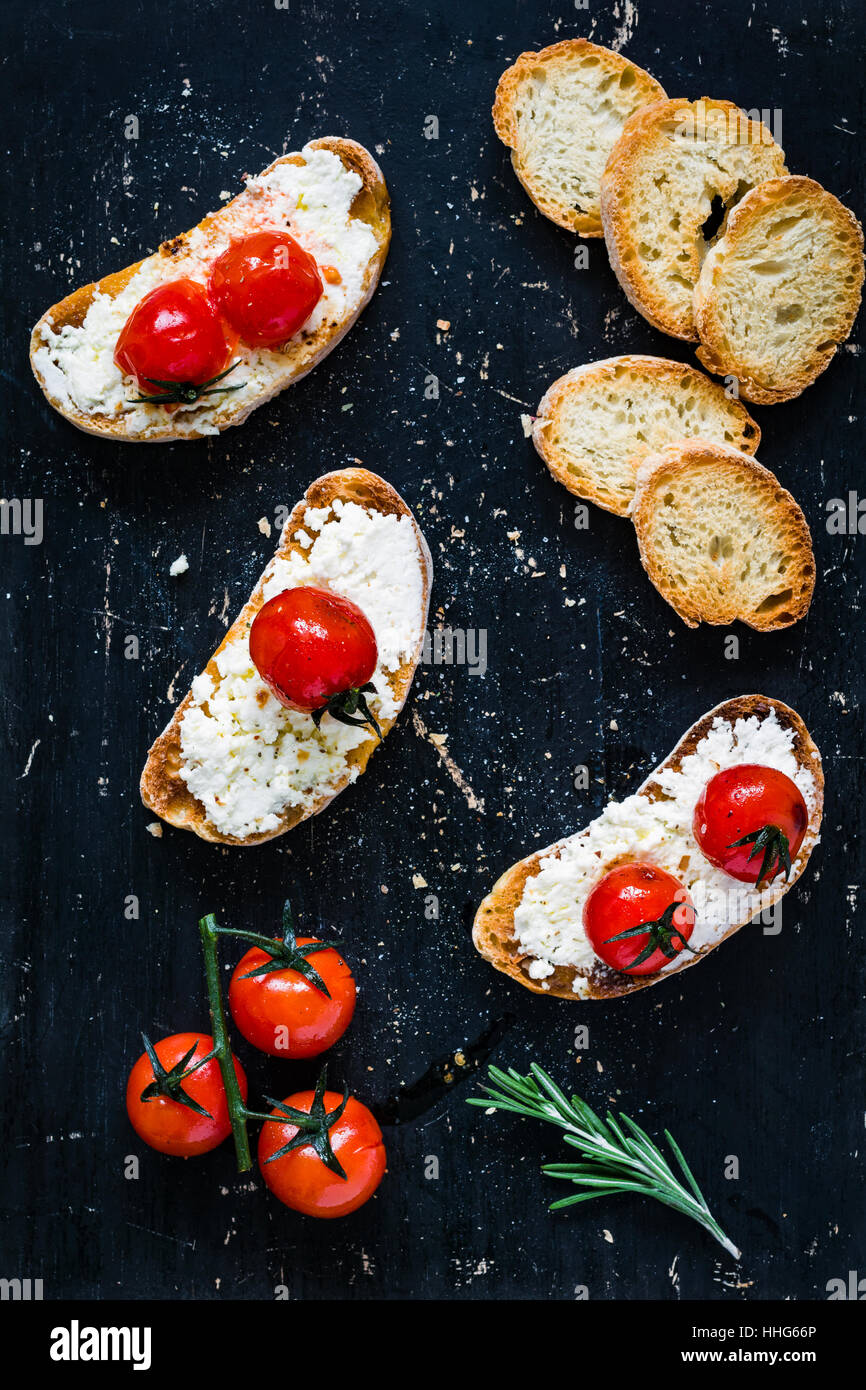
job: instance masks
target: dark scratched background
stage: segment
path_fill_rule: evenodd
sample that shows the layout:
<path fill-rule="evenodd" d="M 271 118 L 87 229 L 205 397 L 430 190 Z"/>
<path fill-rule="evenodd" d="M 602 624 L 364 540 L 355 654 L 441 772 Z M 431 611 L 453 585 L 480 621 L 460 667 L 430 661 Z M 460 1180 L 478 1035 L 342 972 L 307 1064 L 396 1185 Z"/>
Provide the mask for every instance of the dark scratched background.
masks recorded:
<path fill-rule="evenodd" d="M 748 108 L 780 109 L 789 168 L 812 175 L 863 215 L 862 9 L 844 0 L 735 0 L 720 11 L 693 0 L 569 3 L 308 4 L 35 0 L 6 12 L 2 496 L 44 499 L 44 543 L 2 536 L 3 818 L 3 1276 L 43 1278 L 46 1298 L 272 1298 L 278 1284 L 298 1298 L 573 1298 L 582 1285 L 593 1299 L 812 1299 L 864 1261 L 864 991 L 861 841 L 864 539 L 827 534 L 826 503 L 862 486 L 860 331 L 801 400 L 755 412 L 764 433 L 760 456 L 800 500 L 812 527 L 820 575 L 809 619 L 777 636 L 739 630 L 740 659 L 725 660 L 723 630 L 687 631 L 643 577 L 629 523 L 591 508 L 589 530 L 574 530 L 572 500 L 546 473 L 519 424 L 554 378 L 573 365 L 623 351 L 692 359 L 688 346 L 658 335 L 627 304 L 596 241 L 584 271 L 573 268 L 575 240 L 534 211 L 491 128 L 495 80 L 523 49 L 582 34 L 623 50 L 675 95 L 729 97 Z M 389 1097 L 500 1021 L 495 1061 L 524 1069 L 533 1058 L 597 1106 L 612 1105 L 679 1140 L 721 1222 L 744 1253 L 738 1265 L 695 1226 L 658 1205 L 620 1197 L 549 1216 L 546 1203 L 563 1193 L 538 1170 L 564 1152 L 553 1131 L 467 1108 L 477 1075 L 445 1096 L 429 1085 L 386 1131 L 390 1170 L 374 1202 L 344 1222 L 316 1224 L 279 1207 L 256 1177 L 237 1178 L 230 1145 L 188 1165 L 145 1150 L 126 1123 L 122 1091 L 144 1027 L 155 1036 L 208 1024 L 195 920 L 208 909 L 226 923 L 272 932 L 287 894 L 307 932 L 339 931 L 361 986 L 357 1019 L 332 1056 L 331 1076 L 392 1117 Z M 434 551 L 433 620 L 488 633 L 487 675 L 435 664 L 420 668 L 408 709 L 365 777 L 318 820 L 256 850 L 219 849 L 173 829 L 154 839 L 136 790 L 145 752 L 248 593 L 273 548 L 256 523 L 295 501 L 317 474 L 358 460 L 385 475 L 413 506 Z M 48 407 L 29 374 L 26 334 L 43 309 L 74 288 L 147 253 L 241 188 L 241 177 L 318 134 L 349 134 L 377 152 L 393 197 L 394 240 L 381 287 L 355 331 L 311 376 L 217 440 L 134 448 L 80 435 Z M 517 857 L 572 830 L 637 785 L 695 718 L 722 699 L 755 690 L 788 700 L 807 720 L 827 763 L 826 832 L 802 883 L 786 899 L 780 936 L 747 928 L 696 971 L 620 1002 L 570 1005 L 529 995 L 490 970 L 470 946 L 472 913 L 499 873 Z M 256 1098 L 306 1085 L 314 1068 L 267 1060 L 239 1045 Z M 590 767 L 590 790 L 574 790 L 575 765 Z M 168 566 L 183 550 L 190 573 L 172 580 Z M 575 1052 L 575 1025 L 589 1025 L 589 1045 Z M 424 399 L 429 373 L 441 380 L 439 400 Z M 123 1177 L 127 1155 L 140 1157 L 138 1180 Z M 139 637 L 139 660 L 124 658 L 127 636 Z M 727 1156 L 739 1158 L 739 1180 L 725 1180 Z M 126 116 L 138 117 L 139 139 L 124 138 Z"/>

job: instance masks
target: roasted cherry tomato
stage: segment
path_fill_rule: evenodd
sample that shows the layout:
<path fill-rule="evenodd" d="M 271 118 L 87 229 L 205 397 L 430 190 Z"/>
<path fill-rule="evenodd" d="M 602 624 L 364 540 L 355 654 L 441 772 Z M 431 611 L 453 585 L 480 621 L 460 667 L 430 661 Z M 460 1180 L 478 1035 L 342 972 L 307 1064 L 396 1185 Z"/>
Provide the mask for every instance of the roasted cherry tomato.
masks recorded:
<path fill-rule="evenodd" d="M 290 929 L 283 941 L 275 941 L 272 953 L 255 946 L 246 953 L 235 968 L 229 988 L 229 1006 L 236 1025 L 247 1040 L 262 1051 L 287 1058 L 305 1058 L 315 1056 L 330 1048 L 344 1033 L 354 1014 L 356 991 L 353 975 L 342 956 L 331 946 L 311 937 L 295 937 Z"/>
<path fill-rule="evenodd" d="M 352 1097 L 324 1089 L 324 1070 L 315 1091 L 304 1091 L 293 1094 L 270 1112 L 277 1120 L 263 1124 L 258 1145 L 258 1159 L 266 1185 L 282 1203 L 298 1212 L 327 1219 L 345 1215 L 361 1207 L 378 1187 L 386 1168 L 386 1156 L 381 1129 L 368 1108 Z M 303 1120 L 307 1141 L 291 1147 L 303 1132 L 291 1119 Z"/>
<path fill-rule="evenodd" d="M 170 403 L 193 402 L 232 368 L 225 370 L 232 348 L 226 328 L 205 288 L 197 282 L 184 278 L 160 286 L 148 293 L 135 307 L 121 330 L 113 358 L 121 371 L 135 378 L 142 396 Z"/>
<path fill-rule="evenodd" d="M 695 926 L 695 910 L 688 893 L 672 874 L 646 863 L 629 863 L 613 869 L 592 890 L 584 905 L 584 925 L 590 943 L 598 956 L 612 968 L 633 975 L 655 974 L 685 948 Z"/>
<path fill-rule="evenodd" d="M 216 1058 L 197 1066 L 213 1049 L 213 1037 L 197 1032 L 188 1032 L 170 1036 L 152 1045 L 145 1038 L 146 1050 L 132 1068 L 127 1087 L 126 1102 L 129 1118 L 138 1136 L 151 1147 L 165 1154 L 188 1157 L 208 1152 L 224 1141 L 232 1131 L 219 1064 Z M 247 1079 L 239 1062 L 235 1058 L 235 1068 L 243 1100 L 247 1098 Z"/>
<path fill-rule="evenodd" d="M 380 732 L 363 696 L 374 688 L 370 683 L 379 655 L 373 628 L 359 607 L 346 598 L 315 587 L 298 587 L 285 591 L 266 602 L 254 619 L 249 636 L 250 655 L 262 679 L 278 700 L 290 708 L 311 712 L 317 725 L 326 710 L 343 723 L 362 725 L 369 722 Z"/>
<path fill-rule="evenodd" d="M 780 771 L 756 764 L 747 764 L 721 770 L 706 785 L 695 807 L 693 830 L 697 843 L 708 860 L 736 879 L 744 882 L 767 883 L 782 871 L 786 880 L 800 848 L 808 823 L 808 811 L 803 797 L 795 783 Z"/>
<path fill-rule="evenodd" d="M 221 311 L 243 340 L 250 345 L 277 348 L 287 342 L 306 322 L 323 293 L 322 279 L 315 259 L 286 232 L 261 231 L 233 241 L 214 263 L 210 278 L 211 291 Z"/>

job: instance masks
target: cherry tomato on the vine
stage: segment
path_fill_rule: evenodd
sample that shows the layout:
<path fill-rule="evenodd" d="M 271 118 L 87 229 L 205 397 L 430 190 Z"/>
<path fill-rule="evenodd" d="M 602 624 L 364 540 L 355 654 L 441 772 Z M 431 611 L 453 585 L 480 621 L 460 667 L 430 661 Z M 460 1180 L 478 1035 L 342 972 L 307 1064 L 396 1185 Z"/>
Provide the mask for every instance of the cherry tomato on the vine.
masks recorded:
<path fill-rule="evenodd" d="M 278 1153 L 299 1136 L 299 1127 L 287 1116 L 281 1120 L 282 1107 L 270 1111 L 277 1120 L 263 1124 L 258 1143 L 258 1159 L 266 1185 L 283 1204 L 301 1213 L 327 1219 L 345 1215 L 361 1207 L 377 1189 L 386 1169 L 386 1156 L 381 1129 L 369 1109 L 352 1096 L 345 1100 L 338 1092 L 324 1090 L 321 1085 L 314 1091 L 302 1091 L 289 1096 L 281 1105 L 312 1119 L 307 1141 L 276 1158 Z"/>
<path fill-rule="evenodd" d="M 237 239 L 215 260 L 210 277 L 211 292 L 222 313 L 244 341 L 250 345 L 277 348 L 287 342 L 307 321 L 323 293 L 322 280 L 316 260 L 286 232 L 261 231 Z"/>
<path fill-rule="evenodd" d="M 782 872 L 787 879 L 804 837 L 809 818 L 805 800 L 795 783 L 780 771 L 759 764 L 746 764 L 721 770 L 705 786 L 695 808 L 692 831 L 707 860 L 739 881 L 765 884 Z"/>
<path fill-rule="evenodd" d="M 635 862 L 622 865 L 608 872 L 589 894 L 584 907 L 583 920 L 588 939 L 597 955 L 613 969 L 633 975 L 655 974 L 685 948 L 695 926 L 695 910 L 688 893 L 673 875 L 650 864 Z"/>
<path fill-rule="evenodd" d="M 152 1148 L 169 1155 L 188 1157 L 208 1152 L 224 1141 L 232 1131 L 219 1064 L 216 1058 L 197 1066 L 213 1049 L 213 1037 L 199 1032 L 187 1032 L 169 1036 L 153 1045 L 157 1063 L 145 1051 L 132 1067 L 127 1086 L 126 1103 L 129 1119 L 138 1136 Z M 243 1101 L 247 1096 L 247 1080 L 239 1061 L 233 1059 Z"/>
<path fill-rule="evenodd" d="M 334 948 L 309 950 L 305 948 L 322 946 L 316 938 L 303 936 L 275 942 L 273 956 L 255 945 L 244 955 L 234 970 L 228 992 L 229 1006 L 236 1025 L 245 1038 L 257 1048 L 272 1055 L 295 1059 L 316 1056 L 331 1047 L 344 1033 L 353 1016 L 356 997 L 355 981 L 344 958 Z"/>

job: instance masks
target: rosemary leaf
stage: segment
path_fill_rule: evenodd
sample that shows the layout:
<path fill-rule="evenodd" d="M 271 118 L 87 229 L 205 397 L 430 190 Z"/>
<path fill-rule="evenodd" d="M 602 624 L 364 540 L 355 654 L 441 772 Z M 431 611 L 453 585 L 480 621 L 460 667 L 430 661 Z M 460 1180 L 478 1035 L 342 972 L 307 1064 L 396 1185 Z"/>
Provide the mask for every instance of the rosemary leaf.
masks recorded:
<path fill-rule="evenodd" d="M 545 1164 L 541 1171 L 554 1178 L 572 1183 L 582 1191 L 551 1203 L 551 1212 L 599 1197 L 634 1192 L 654 1199 L 696 1221 L 737 1260 L 741 1255 L 710 1213 L 708 1205 L 678 1145 L 666 1129 L 664 1136 L 688 1186 L 682 1184 L 664 1153 L 637 1123 L 624 1114 L 616 1118 L 609 1111 L 603 1119 L 579 1096 L 568 1098 L 540 1066 L 533 1062 L 529 1076 L 523 1076 L 511 1067 L 507 1073 L 493 1066 L 489 1068 L 490 1085 L 482 1087 L 488 1098 L 469 1098 L 468 1105 L 504 1111 L 553 1124 L 564 1131 L 563 1142 L 580 1153 L 585 1162 Z"/>

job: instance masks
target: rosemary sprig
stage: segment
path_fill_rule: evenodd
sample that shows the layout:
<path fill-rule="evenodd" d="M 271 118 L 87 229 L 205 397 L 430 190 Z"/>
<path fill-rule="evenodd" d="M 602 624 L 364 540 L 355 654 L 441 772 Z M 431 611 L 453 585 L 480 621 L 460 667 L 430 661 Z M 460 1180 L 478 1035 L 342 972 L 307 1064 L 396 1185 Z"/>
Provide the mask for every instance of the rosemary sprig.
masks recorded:
<path fill-rule="evenodd" d="M 737 1260 L 741 1255 L 709 1212 L 709 1208 L 677 1144 L 666 1129 L 665 1137 L 687 1182 L 681 1183 L 663 1153 L 640 1127 L 623 1114 L 617 1120 L 609 1110 L 603 1120 L 576 1094 L 569 1100 L 539 1065 L 532 1063 L 530 1076 L 522 1076 L 511 1067 L 506 1073 L 491 1065 L 488 1073 L 494 1085 L 483 1087 L 490 1099 L 470 1098 L 469 1105 L 502 1110 L 551 1123 L 565 1131 L 564 1139 L 587 1162 L 543 1165 L 544 1174 L 571 1182 L 582 1191 L 552 1203 L 551 1211 L 606 1195 L 634 1192 L 653 1198 L 695 1220 Z"/>

